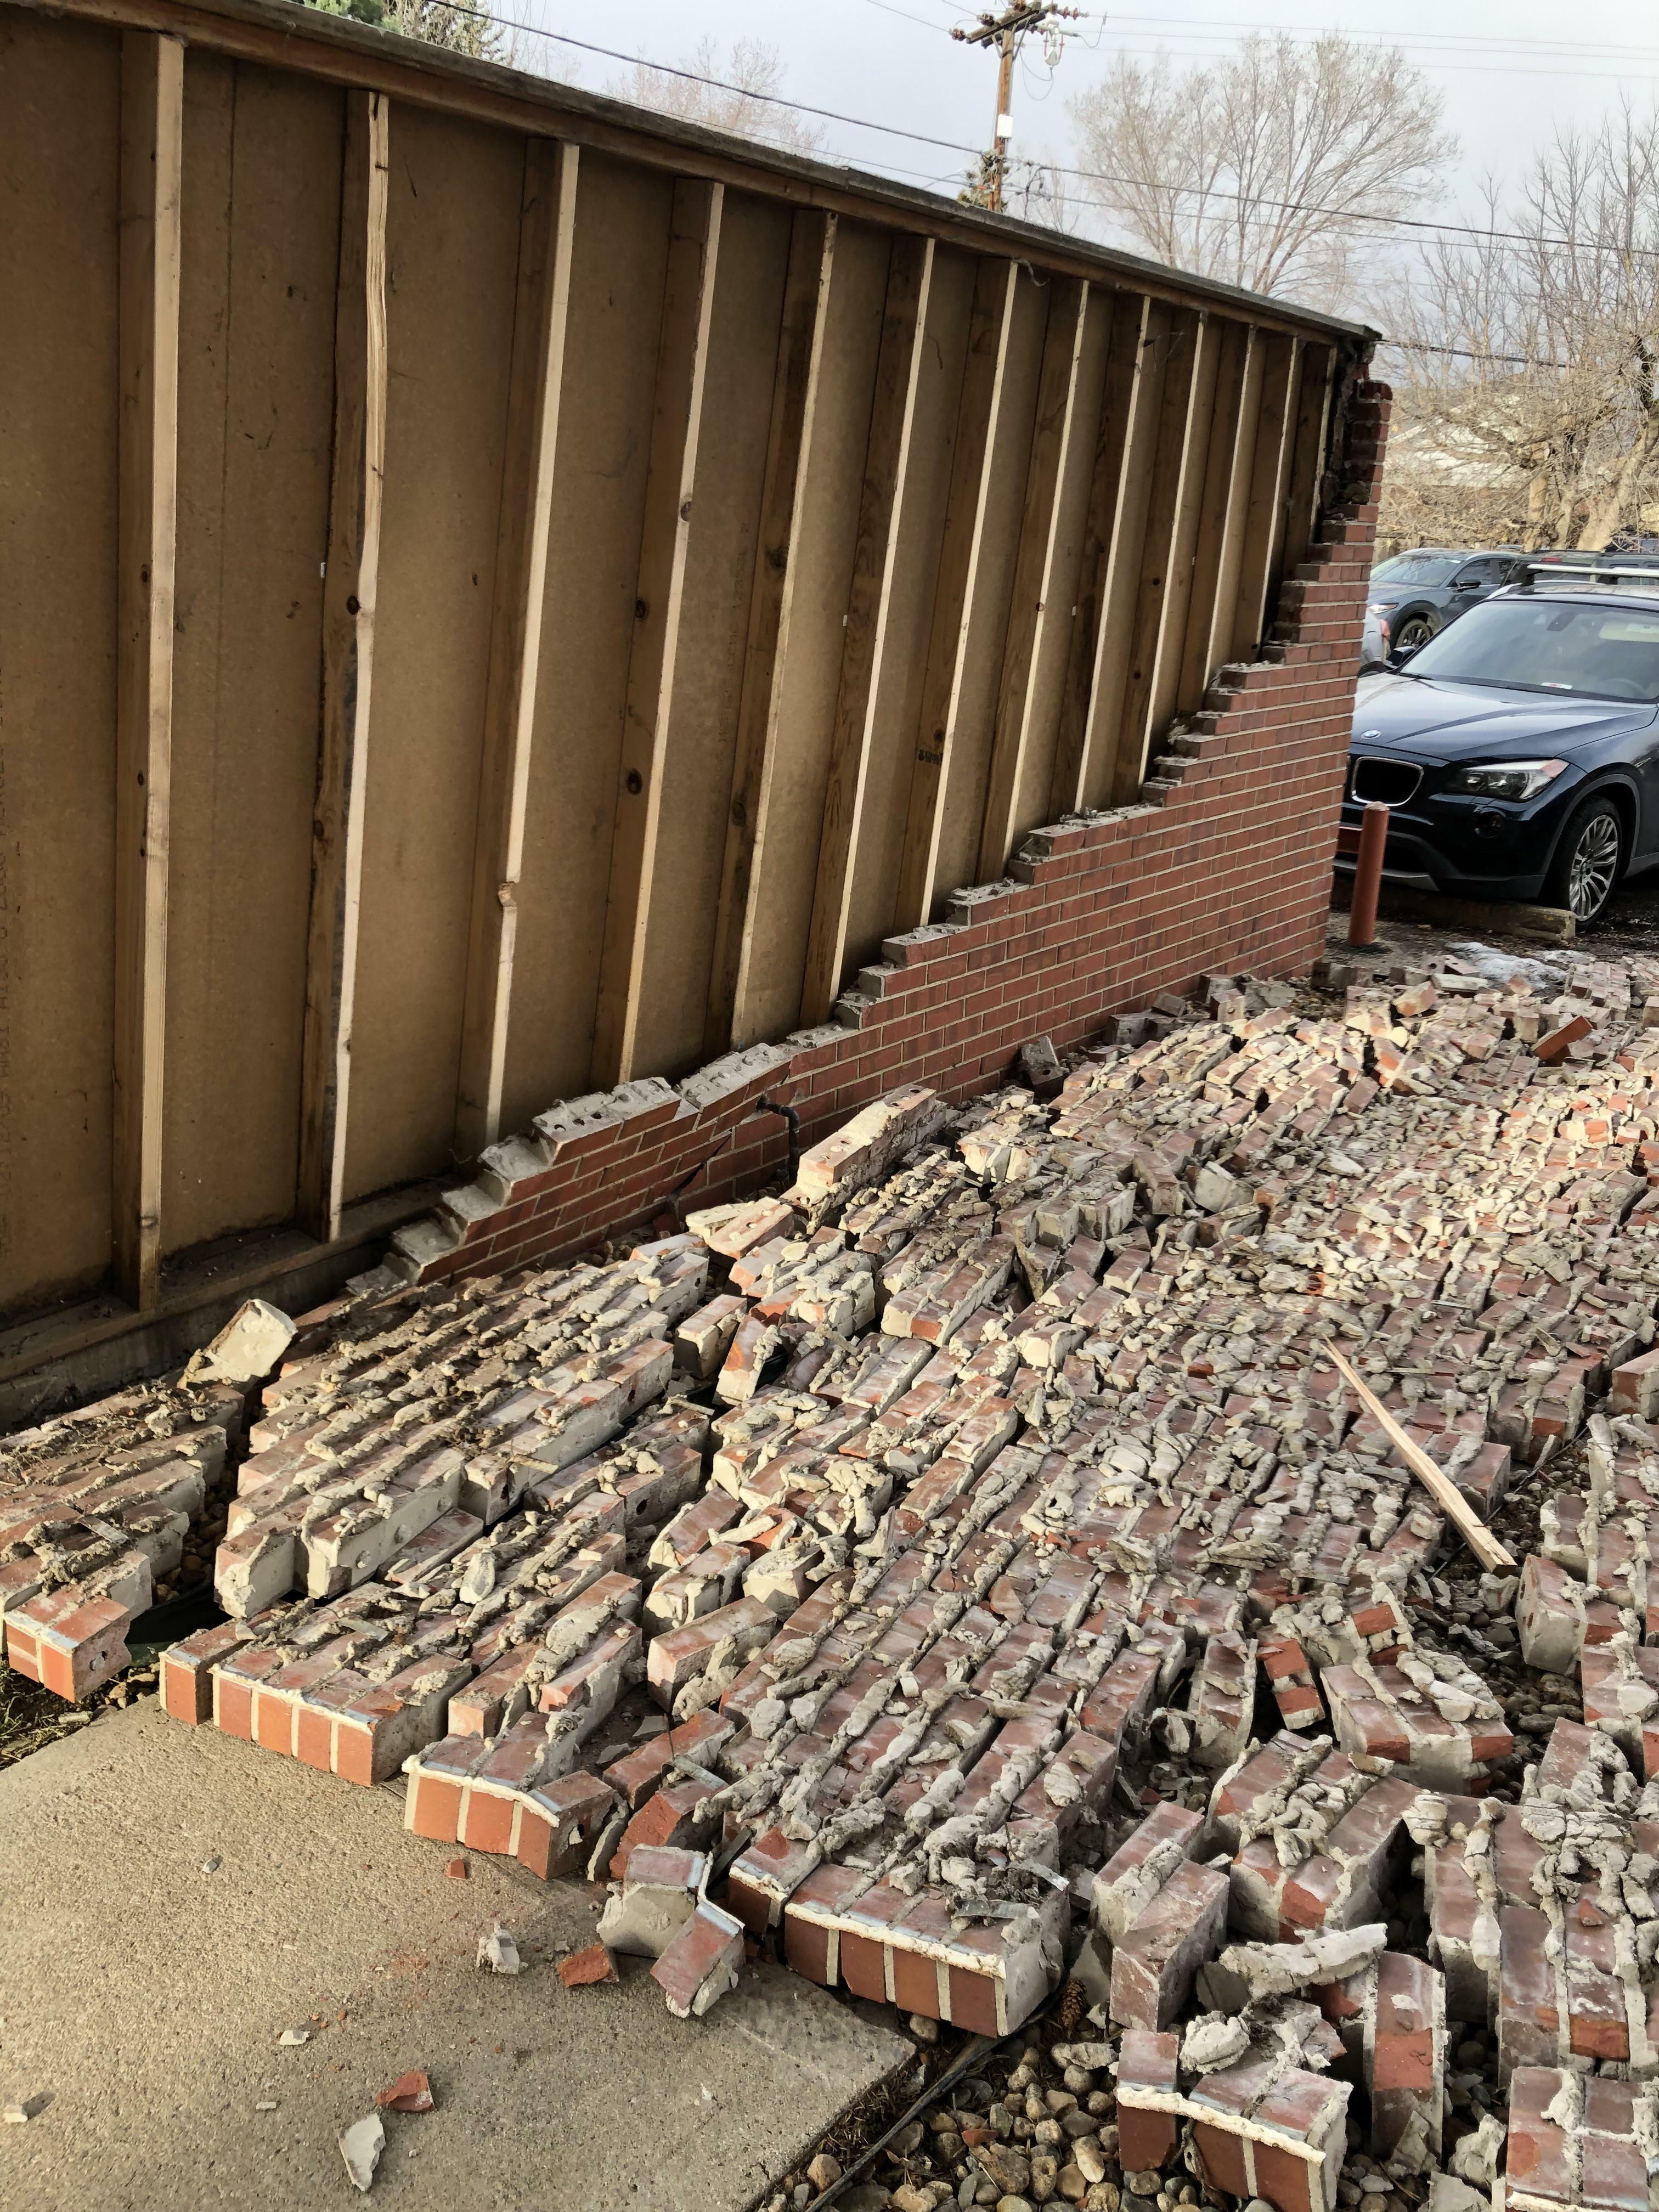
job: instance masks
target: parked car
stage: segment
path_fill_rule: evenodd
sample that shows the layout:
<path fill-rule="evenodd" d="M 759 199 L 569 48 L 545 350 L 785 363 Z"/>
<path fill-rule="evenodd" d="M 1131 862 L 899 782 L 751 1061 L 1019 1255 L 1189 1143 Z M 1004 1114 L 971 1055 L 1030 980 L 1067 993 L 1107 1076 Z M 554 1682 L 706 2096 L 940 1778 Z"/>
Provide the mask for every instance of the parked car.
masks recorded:
<path fill-rule="evenodd" d="M 1361 667 L 1379 665 L 1391 652 L 1414 650 L 1514 577 L 1521 556 L 1512 549 L 1476 553 L 1441 548 L 1416 548 L 1383 562 L 1370 574 Z"/>
<path fill-rule="evenodd" d="M 1537 900 L 1571 909 L 1581 922 L 1595 919 L 1622 876 L 1659 865 L 1659 574 L 1627 581 L 1552 574 L 1549 566 L 1523 570 L 1523 577 L 1358 686 L 1339 866 L 1349 867 L 1364 802 L 1384 801 L 1392 808 L 1383 872 L 1393 881 L 1485 900 Z"/>

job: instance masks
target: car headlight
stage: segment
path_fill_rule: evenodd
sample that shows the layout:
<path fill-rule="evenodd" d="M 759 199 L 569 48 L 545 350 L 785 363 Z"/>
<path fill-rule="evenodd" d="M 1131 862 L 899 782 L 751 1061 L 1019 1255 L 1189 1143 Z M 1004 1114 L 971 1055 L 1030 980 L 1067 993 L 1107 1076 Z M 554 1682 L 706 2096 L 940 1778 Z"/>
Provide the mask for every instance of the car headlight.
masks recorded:
<path fill-rule="evenodd" d="M 1383 615 L 1392 611 L 1394 603 L 1368 603 L 1366 612 L 1372 615 Z"/>
<path fill-rule="evenodd" d="M 1517 801 L 1529 799 L 1555 780 L 1569 765 L 1560 758 L 1474 765 L 1458 769 L 1452 778 L 1448 789 L 1456 793 Z"/>

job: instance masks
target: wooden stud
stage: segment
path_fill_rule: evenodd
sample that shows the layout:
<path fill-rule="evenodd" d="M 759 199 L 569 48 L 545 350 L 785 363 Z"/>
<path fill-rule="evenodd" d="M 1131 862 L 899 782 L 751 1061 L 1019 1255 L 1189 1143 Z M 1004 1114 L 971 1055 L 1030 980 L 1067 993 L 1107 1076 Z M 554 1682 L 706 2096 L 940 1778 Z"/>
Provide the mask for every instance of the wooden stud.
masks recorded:
<path fill-rule="evenodd" d="M 549 141 L 527 141 L 518 276 L 485 718 L 484 743 L 457 1111 L 456 1152 L 471 1159 L 500 1135 L 535 707 L 542 641 L 549 541 L 574 243 L 578 149 Z"/>
<path fill-rule="evenodd" d="M 1334 349 L 1310 342 L 1302 345 L 1296 412 L 1291 434 L 1279 569 L 1270 587 L 1276 601 L 1279 583 L 1305 559 L 1316 523 L 1334 367 Z"/>
<path fill-rule="evenodd" d="M 969 631 L 985 616 L 977 588 L 1019 270 L 1018 264 L 985 261 L 978 269 L 953 453 L 952 478 L 942 546 L 894 920 L 894 929 L 902 933 L 927 923 L 936 893 L 939 848 Z"/>
<path fill-rule="evenodd" d="M 1197 538 L 1194 550 L 1189 599 L 1173 705 L 1175 712 L 1187 715 L 1199 710 L 1216 663 L 1212 653 L 1218 608 L 1224 595 L 1221 581 L 1227 562 L 1229 530 L 1235 515 L 1233 492 L 1237 479 L 1243 398 L 1252 334 L 1248 325 L 1230 321 L 1218 325 L 1213 403 Z M 1237 592 L 1237 561 L 1234 557 L 1231 591 Z"/>
<path fill-rule="evenodd" d="M 184 46 L 173 38 L 129 31 L 122 36 L 119 269 L 118 570 L 112 1198 L 115 1276 L 121 1295 L 146 1314 L 159 1306 L 173 665 Z"/>
<path fill-rule="evenodd" d="M 708 1060 L 754 1038 L 751 981 L 757 951 L 757 890 L 769 823 L 786 661 L 798 568 L 793 557 L 802 526 L 833 276 L 837 218 L 803 212 L 793 218 L 763 499 L 759 547 L 753 581 L 704 1046 Z"/>
<path fill-rule="evenodd" d="M 1295 389 L 1295 341 L 1275 332 L 1258 332 L 1261 364 L 1259 399 L 1249 474 L 1249 490 L 1242 531 L 1238 589 L 1226 658 L 1241 662 L 1254 659 L 1262 638 L 1270 577 L 1273 574 L 1282 511 L 1281 500 L 1290 403 Z"/>
<path fill-rule="evenodd" d="M 387 398 L 386 233 L 389 167 L 389 102 L 379 93 L 347 94 L 335 352 L 335 429 L 323 620 L 322 720 L 307 957 L 298 1204 L 301 1224 L 325 1242 L 337 1237 L 342 1207 L 356 973 Z"/>
<path fill-rule="evenodd" d="M 1231 463 L 1226 491 L 1222 543 L 1205 661 L 1207 679 L 1232 653 L 1237 624 L 1266 360 L 1265 334 L 1253 325 L 1247 341 Z"/>
<path fill-rule="evenodd" d="M 902 524 L 911 433 L 933 266 L 933 240 L 898 237 L 893 241 L 831 747 L 802 991 L 802 1022 L 808 1026 L 825 1020 L 839 990 L 845 953 L 878 678 Z"/>
<path fill-rule="evenodd" d="M 1121 298 L 1111 304 L 1105 373 L 1078 587 L 1062 687 L 1048 812 L 1052 819 L 1084 805 L 1083 770 L 1086 734 L 1100 640 L 1100 621 L 1140 358 L 1146 302 Z"/>
<path fill-rule="evenodd" d="M 980 851 L 979 877 L 987 882 L 1000 876 L 1018 830 L 1020 803 L 1032 735 L 1033 678 L 1042 650 L 1045 625 L 1060 620 L 1062 611 L 1048 605 L 1060 516 L 1060 499 L 1076 410 L 1088 301 L 1088 285 L 1071 281 L 1055 285 L 1051 299 L 1009 624 L 1006 644 Z"/>
<path fill-rule="evenodd" d="M 1194 375 L 1201 323 L 1190 311 L 1176 310 L 1170 313 L 1167 357 L 1141 541 L 1140 574 L 1127 645 L 1122 698 L 1105 801 L 1114 806 L 1129 805 L 1137 800 L 1145 771 L 1153 676 L 1170 570 L 1177 511 L 1190 440 Z"/>
<path fill-rule="evenodd" d="M 1192 605 L 1200 532 L 1206 517 L 1206 497 L 1211 489 L 1208 464 L 1214 430 L 1222 329 L 1207 313 L 1200 318 L 1197 329 L 1185 446 L 1181 462 L 1175 516 L 1150 693 L 1144 744 L 1147 752 L 1158 743 L 1175 713 L 1181 684 L 1188 615 Z"/>
<path fill-rule="evenodd" d="M 1097 647 L 1083 736 L 1079 779 L 1081 805 L 1109 805 L 1118 734 L 1121 723 L 1170 342 L 1170 311 L 1159 301 L 1143 301 L 1104 577 L 1100 590 Z"/>
<path fill-rule="evenodd" d="M 593 1082 L 602 1088 L 632 1079 L 635 1070 L 644 956 L 663 784 L 666 728 L 678 647 L 724 193 L 723 185 L 682 180 L 675 187 L 639 572 L 635 634 L 630 653 L 605 928 L 595 1030 Z"/>

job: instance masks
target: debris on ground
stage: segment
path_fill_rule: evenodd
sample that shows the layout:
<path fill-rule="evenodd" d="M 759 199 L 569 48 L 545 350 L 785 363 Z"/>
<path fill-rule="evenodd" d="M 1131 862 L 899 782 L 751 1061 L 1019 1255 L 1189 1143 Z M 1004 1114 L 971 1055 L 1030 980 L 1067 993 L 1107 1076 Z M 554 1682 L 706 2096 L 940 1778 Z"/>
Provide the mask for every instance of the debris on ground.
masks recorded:
<path fill-rule="evenodd" d="M 434 2101 L 428 2074 L 421 2070 L 410 2070 L 404 2073 L 387 2088 L 378 2093 L 375 2100 L 377 2107 L 409 2114 L 424 2113 L 434 2109 Z"/>
<path fill-rule="evenodd" d="M 966 2033 L 998 2045 L 945 2109 L 904 2124 L 866 2189 L 896 2204 L 1071 2201 L 1111 2212 L 1171 2212 L 1198 2190 L 1310 2212 L 1468 2212 L 1457 2191 L 1525 2183 L 1528 2209 L 1601 2204 L 1574 2177 L 1652 2141 L 1659 1969 L 1659 1618 L 1645 1580 L 1659 1494 L 1659 964 L 1563 954 L 1482 965 L 1436 945 L 1423 957 L 1335 955 L 1308 985 L 1213 975 L 1191 1002 L 1166 997 L 1050 1070 L 956 1109 L 916 1085 L 883 1098 L 802 1154 L 792 1187 L 580 1266 L 360 1296 L 302 1333 L 258 1407 L 216 1572 L 228 1620 L 163 1655 L 165 1709 L 364 1785 L 404 1772 L 408 1827 L 438 1844 L 612 1885 L 597 1944 L 560 1962 L 567 1987 L 617 1977 L 609 1943 L 644 1958 L 676 2014 L 706 2012 L 765 1950 L 822 1984 L 915 2018 L 924 2064 L 944 2069 Z"/>
<path fill-rule="evenodd" d="M 284 2028 L 276 2038 L 278 2045 L 283 2047 L 300 2047 L 310 2042 L 313 2032 L 308 2025 Z"/>
<path fill-rule="evenodd" d="M 373 2112 L 342 2130 L 337 2139 L 349 2179 L 359 2191 L 367 2193 L 372 2186 L 386 2139 L 385 2127 L 378 2112 Z"/>
<path fill-rule="evenodd" d="M 596 1942 L 568 1955 L 559 1962 L 558 1970 L 562 1982 L 567 1990 L 619 1983 L 620 1979 L 611 1952 L 604 1942 Z"/>
<path fill-rule="evenodd" d="M 521 1972 L 522 1963 L 514 1939 L 506 1928 L 498 1922 L 479 1937 L 477 1957 L 477 1967 L 497 1974 L 513 1976 Z"/>

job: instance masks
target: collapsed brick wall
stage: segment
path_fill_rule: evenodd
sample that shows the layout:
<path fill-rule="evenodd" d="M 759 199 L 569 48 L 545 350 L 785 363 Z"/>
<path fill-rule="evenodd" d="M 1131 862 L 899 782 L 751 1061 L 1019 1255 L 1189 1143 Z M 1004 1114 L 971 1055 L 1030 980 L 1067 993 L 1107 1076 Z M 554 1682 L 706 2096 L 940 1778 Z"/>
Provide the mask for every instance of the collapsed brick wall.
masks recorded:
<path fill-rule="evenodd" d="M 1388 387 L 1364 380 L 1351 387 L 1326 481 L 1333 494 L 1309 558 L 1281 585 L 1277 620 L 1260 661 L 1220 669 L 1200 713 L 1170 732 L 1133 806 L 1067 818 L 1031 835 L 1001 882 L 955 894 L 944 922 L 884 940 L 881 964 L 861 969 L 828 1024 L 718 1060 L 676 1086 L 654 1078 L 550 1109 L 524 1134 L 486 1149 L 475 1180 L 393 1237 L 392 1265 L 421 1283 L 573 1255 L 610 1231 L 648 1219 L 678 1191 L 700 1206 L 750 1193 L 786 1164 L 785 1119 L 759 1109 L 763 1097 L 799 1114 L 801 1142 L 811 1144 L 884 1091 L 920 1082 L 958 1102 L 1005 1080 L 1022 1042 L 1046 1032 L 1062 1050 L 1097 1033 L 1109 1018 L 1168 990 L 1184 994 L 1214 969 L 1281 975 L 1305 971 L 1322 946 L 1389 408 Z"/>

